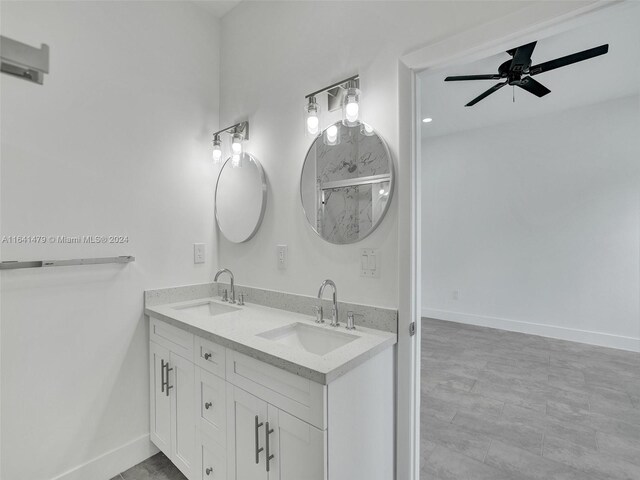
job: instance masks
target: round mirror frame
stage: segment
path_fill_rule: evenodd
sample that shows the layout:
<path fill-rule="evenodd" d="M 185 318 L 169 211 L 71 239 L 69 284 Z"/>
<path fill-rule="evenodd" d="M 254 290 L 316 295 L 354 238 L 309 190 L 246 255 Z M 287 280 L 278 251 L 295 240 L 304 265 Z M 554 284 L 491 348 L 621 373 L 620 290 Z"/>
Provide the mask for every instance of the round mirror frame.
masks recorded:
<path fill-rule="evenodd" d="M 376 130 L 372 128 L 373 135 L 377 136 L 384 149 L 388 160 L 389 170 L 389 192 L 387 202 L 378 219 L 367 232 L 367 233 L 355 240 L 348 242 L 334 242 L 324 237 L 310 221 L 305 207 L 303 191 L 303 184 L 304 170 L 309 154 L 314 147 L 317 141 L 321 141 L 327 129 L 334 125 L 344 128 L 342 121 L 337 121 L 321 131 L 314 139 L 306 152 L 300 175 L 300 200 L 304 216 L 306 222 L 317 236 L 329 243 L 336 245 L 348 245 L 356 243 L 366 238 L 377 229 L 384 219 L 391 203 L 395 188 L 395 168 L 393 158 L 386 142 L 382 136 L 378 134 Z M 361 128 L 366 122 L 360 122 L 356 127 Z M 355 126 L 345 128 L 356 128 Z"/>
<path fill-rule="evenodd" d="M 218 204 L 217 200 L 218 194 L 218 189 L 220 184 L 220 180 L 225 167 L 233 168 L 230 163 L 233 157 L 229 157 L 223 164 L 218 175 L 216 182 L 216 186 L 214 194 L 214 212 L 218 228 L 224 237 L 230 242 L 237 244 L 244 243 L 252 239 L 259 229 L 263 220 L 266 208 L 267 198 L 267 187 L 266 176 L 263 168 L 260 162 L 251 154 L 244 152 L 241 155 L 249 157 L 249 160 L 254 163 L 258 170 L 262 187 L 262 205 L 259 217 L 253 230 L 244 240 L 237 242 L 228 238 L 220 226 L 218 211 Z"/>

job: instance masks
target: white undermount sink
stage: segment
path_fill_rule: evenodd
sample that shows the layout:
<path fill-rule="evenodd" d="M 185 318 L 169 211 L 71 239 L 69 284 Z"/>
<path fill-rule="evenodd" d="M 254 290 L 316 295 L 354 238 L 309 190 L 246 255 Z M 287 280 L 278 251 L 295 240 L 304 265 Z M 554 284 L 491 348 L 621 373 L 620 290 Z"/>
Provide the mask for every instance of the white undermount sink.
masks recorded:
<path fill-rule="evenodd" d="M 240 310 L 240 308 L 211 301 L 205 301 L 200 303 L 172 307 L 173 309 L 200 316 L 214 316 L 234 312 Z"/>
<path fill-rule="evenodd" d="M 302 323 L 295 323 L 293 324 L 271 330 L 258 334 L 257 336 L 279 343 L 286 346 L 321 356 L 325 355 L 359 338 L 357 335 L 347 333 L 314 326 Z"/>

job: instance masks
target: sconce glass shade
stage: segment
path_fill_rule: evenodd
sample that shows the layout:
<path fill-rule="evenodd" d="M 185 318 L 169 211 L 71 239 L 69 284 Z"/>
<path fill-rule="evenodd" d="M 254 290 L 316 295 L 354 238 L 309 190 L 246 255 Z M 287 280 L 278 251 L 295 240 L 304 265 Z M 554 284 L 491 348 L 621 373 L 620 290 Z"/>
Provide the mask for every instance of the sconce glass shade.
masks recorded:
<path fill-rule="evenodd" d="M 360 97 L 361 93 L 358 88 L 351 86 L 346 91 L 343 100 L 342 110 L 343 112 L 343 125 L 351 127 L 359 125 L 360 111 Z"/>
<path fill-rule="evenodd" d="M 332 146 L 340 144 L 340 130 L 337 124 L 333 124 L 326 129 L 324 133 L 324 144 Z"/>
<path fill-rule="evenodd" d="M 360 130 L 362 135 L 368 136 L 372 136 L 376 134 L 375 133 L 374 128 L 369 125 L 363 122 L 362 121 Z"/>
<path fill-rule="evenodd" d="M 242 165 L 242 153 L 236 154 L 234 153 L 231 158 L 231 164 L 232 168 L 240 168 Z"/>
<path fill-rule="evenodd" d="M 221 141 L 219 135 L 215 135 L 213 142 L 213 150 L 212 154 L 213 160 L 215 165 L 220 165 L 222 160 L 222 156 Z"/>
<path fill-rule="evenodd" d="M 232 137 L 232 155 L 235 156 L 239 156 L 242 154 L 243 148 L 243 135 L 240 133 L 234 133 Z"/>
<path fill-rule="evenodd" d="M 309 97 L 308 103 L 304 108 L 304 119 L 305 135 L 308 137 L 315 138 L 320 131 L 320 108 L 314 96 Z"/>

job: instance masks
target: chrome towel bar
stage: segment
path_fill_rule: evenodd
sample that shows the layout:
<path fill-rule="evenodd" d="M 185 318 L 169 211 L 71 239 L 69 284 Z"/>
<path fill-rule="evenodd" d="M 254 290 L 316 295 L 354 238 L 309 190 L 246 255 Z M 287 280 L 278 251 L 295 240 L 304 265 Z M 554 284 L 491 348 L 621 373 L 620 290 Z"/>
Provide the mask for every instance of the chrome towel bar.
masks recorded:
<path fill-rule="evenodd" d="M 62 266 L 89 265 L 100 264 L 113 264 L 111 263 L 122 264 L 129 263 L 135 261 L 135 256 L 117 256 L 115 257 L 87 258 L 64 260 L 51 260 L 29 261 L 6 261 L 0 262 L 0 270 L 49 267 Z"/>

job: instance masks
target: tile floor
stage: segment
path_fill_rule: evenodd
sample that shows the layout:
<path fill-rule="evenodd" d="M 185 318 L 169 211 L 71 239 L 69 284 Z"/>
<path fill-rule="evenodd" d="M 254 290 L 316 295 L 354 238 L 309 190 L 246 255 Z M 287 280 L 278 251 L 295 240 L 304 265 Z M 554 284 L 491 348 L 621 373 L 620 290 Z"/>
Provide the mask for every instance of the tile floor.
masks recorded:
<path fill-rule="evenodd" d="M 426 319 L 422 319 L 422 335 L 421 480 L 640 480 L 640 354 L 529 335 Z"/>
<path fill-rule="evenodd" d="M 159 453 L 110 480 L 188 480 L 169 460 L 163 453 Z"/>

